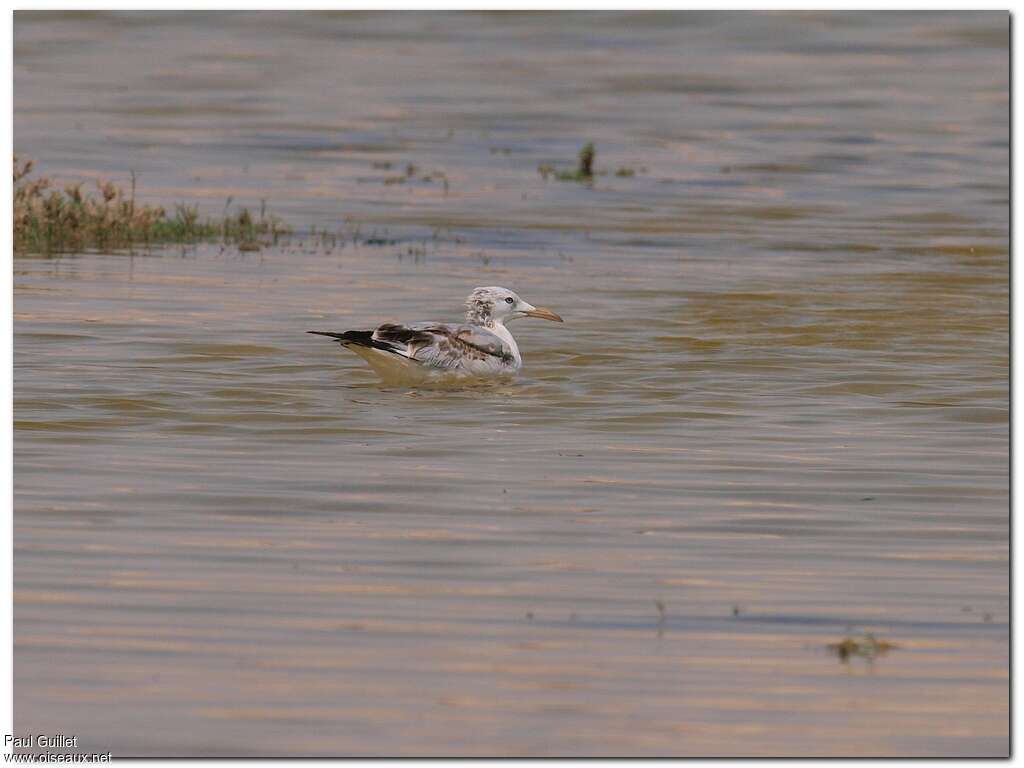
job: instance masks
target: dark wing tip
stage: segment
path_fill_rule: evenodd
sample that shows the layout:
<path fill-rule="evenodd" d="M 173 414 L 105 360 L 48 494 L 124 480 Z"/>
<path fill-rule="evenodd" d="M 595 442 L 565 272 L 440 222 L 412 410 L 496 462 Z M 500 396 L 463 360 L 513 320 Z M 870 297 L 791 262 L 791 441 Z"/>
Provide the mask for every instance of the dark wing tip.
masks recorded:
<path fill-rule="evenodd" d="M 373 331 L 366 331 L 350 330 L 342 333 L 335 332 L 313 331 L 306 331 L 308 333 L 325 336 L 335 340 L 343 344 L 354 344 L 371 347 L 377 347 Z"/>

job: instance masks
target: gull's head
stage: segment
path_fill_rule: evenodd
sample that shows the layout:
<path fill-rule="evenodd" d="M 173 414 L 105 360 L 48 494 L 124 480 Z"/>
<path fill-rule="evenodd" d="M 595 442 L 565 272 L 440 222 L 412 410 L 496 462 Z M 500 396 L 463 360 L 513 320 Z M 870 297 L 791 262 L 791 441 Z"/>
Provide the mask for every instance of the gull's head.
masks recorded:
<path fill-rule="evenodd" d="M 505 322 L 524 317 L 535 317 L 560 322 L 564 322 L 561 317 L 549 309 L 532 305 L 522 299 L 514 292 L 501 287 L 477 287 L 466 300 L 466 318 L 468 322 L 480 325 L 487 325 L 493 322 Z"/>

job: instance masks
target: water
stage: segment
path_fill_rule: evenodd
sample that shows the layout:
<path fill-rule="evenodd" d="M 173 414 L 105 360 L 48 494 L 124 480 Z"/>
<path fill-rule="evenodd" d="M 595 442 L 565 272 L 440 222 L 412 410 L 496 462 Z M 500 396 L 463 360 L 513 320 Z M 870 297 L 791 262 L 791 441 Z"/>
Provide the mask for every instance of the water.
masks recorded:
<path fill-rule="evenodd" d="M 1005 13 L 811 14 L 17 14 L 15 20 L 15 151 L 61 179 L 138 178 L 145 202 L 199 201 L 208 215 L 262 200 L 296 227 L 341 233 L 336 244 L 305 235 L 255 254 L 224 247 L 17 257 L 15 279 L 15 730 L 80 735 L 79 745 L 123 755 L 1003 755 L 1008 754 L 1008 17 Z M 565 326 L 524 319 L 512 325 L 527 365 L 518 382 L 489 391 L 438 392 L 383 388 L 355 356 L 303 331 L 357 327 L 385 319 L 454 319 L 472 286 L 503 284 L 565 316 Z M 596 143 L 598 176 L 592 186 L 542 179 L 538 164 L 570 166 L 584 141 Z M 868 631 L 899 646 L 875 661 L 836 659 L 826 645 Z"/>

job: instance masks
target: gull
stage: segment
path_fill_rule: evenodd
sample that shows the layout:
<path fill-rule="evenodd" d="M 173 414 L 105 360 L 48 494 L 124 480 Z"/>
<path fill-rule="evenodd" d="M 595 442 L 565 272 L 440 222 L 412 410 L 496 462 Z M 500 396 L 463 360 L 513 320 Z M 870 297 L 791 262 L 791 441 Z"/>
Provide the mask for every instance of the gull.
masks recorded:
<path fill-rule="evenodd" d="M 522 368 L 522 359 L 518 346 L 505 324 L 514 319 L 532 317 L 563 322 L 561 317 L 549 309 L 533 306 L 508 289 L 493 286 L 475 288 L 466 300 L 465 322 L 459 324 L 427 322 L 408 324 L 385 323 L 372 330 L 351 330 L 343 332 L 311 331 L 307 333 L 330 337 L 363 358 L 385 382 L 400 384 L 427 384 L 455 380 L 501 380 L 512 376 Z"/>

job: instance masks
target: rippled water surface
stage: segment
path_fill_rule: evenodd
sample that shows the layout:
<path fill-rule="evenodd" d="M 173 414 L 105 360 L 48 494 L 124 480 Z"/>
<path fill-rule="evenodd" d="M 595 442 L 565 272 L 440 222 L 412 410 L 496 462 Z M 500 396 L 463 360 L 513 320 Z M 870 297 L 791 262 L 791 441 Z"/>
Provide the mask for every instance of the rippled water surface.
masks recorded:
<path fill-rule="evenodd" d="M 407 14 L 16 14 L 14 148 L 60 179 L 137 178 L 145 202 L 199 201 L 207 215 L 265 200 L 301 234 L 255 254 L 217 245 L 108 254 L 23 255 L 15 258 L 15 730 L 80 735 L 79 745 L 126 755 L 870 755 L 1005 755 L 1008 750 L 1008 18 L 1006 14 L 607 15 Z M 564 326 L 523 319 L 512 326 L 527 362 L 519 381 L 496 389 L 453 392 L 383 388 L 356 357 L 304 331 L 358 327 L 385 319 L 454 319 L 472 286 L 503 284 L 565 316 Z M 539 164 L 569 166 L 585 140 L 597 145 L 593 185 L 542 179 Z M 898 646 L 873 661 L 836 658 L 826 646 L 867 631 Z M 309 236 L 311 226 L 340 235 L 333 241 Z"/>

